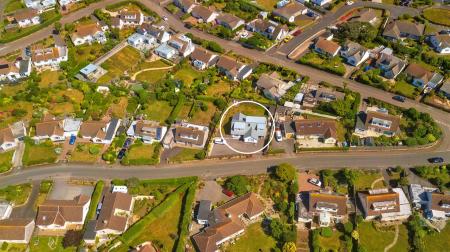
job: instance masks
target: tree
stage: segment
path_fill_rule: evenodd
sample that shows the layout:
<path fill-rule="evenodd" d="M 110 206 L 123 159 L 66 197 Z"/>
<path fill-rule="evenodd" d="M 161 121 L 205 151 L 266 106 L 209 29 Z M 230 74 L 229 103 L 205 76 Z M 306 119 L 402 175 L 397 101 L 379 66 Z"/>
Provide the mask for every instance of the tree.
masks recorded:
<path fill-rule="evenodd" d="M 338 28 L 337 37 L 343 40 L 348 39 L 361 43 L 362 42 L 370 42 L 374 40 L 376 38 L 377 34 L 377 29 L 370 24 L 371 23 L 363 22 L 346 22 L 338 26 Z"/>
<path fill-rule="evenodd" d="M 322 235 L 320 236 L 326 237 L 328 238 L 332 236 L 333 232 L 331 228 L 329 227 L 323 227 L 321 230 L 320 234 Z"/>
<path fill-rule="evenodd" d="M 284 231 L 284 227 L 280 220 L 278 219 L 272 219 L 269 226 L 271 235 L 273 237 L 277 240 L 279 240 L 281 237 Z"/>
<path fill-rule="evenodd" d="M 275 175 L 280 181 L 285 182 L 293 181 L 296 177 L 296 169 L 291 165 L 286 163 L 282 163 L 275 168 Z"/>
<path fill-rule="evenodd" d="M 60 32 L 62 28 L 62 24 L 59 22 L 55 22 L 54 26 L 56 31 L 59 33 Z"/>
<path fill-rule="evenodd" d="M 233 192 L 237 195 L 242 195 L 248 192 L 249 191 L 248 189 L 250 186 L 249 182 L 247 178 L 247 177 L 240 175 L 236 175 L 227 179 L 225 183 L 225 188 Z"/>
<path fill-rule="evenodd" d="M 291 242 L 288 242 L 284 244 L 282 248 L 282 252 L 296 252 L 297 250 L 295 243 Z"/>
<path fill-rule="evenodd" d="M 63 247 L 65 248 L 77 246 L 79 245 L 82 239 L 82 236 L 83 234 L 81 230 L 68 230 L 65 234 L 65 235 L 62 242 Z"/>

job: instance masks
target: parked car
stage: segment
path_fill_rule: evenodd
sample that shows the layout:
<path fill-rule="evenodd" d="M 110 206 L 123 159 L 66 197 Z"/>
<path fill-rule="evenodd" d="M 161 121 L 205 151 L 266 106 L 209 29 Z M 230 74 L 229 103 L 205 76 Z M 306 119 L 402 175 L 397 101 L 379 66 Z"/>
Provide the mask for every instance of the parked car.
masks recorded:
<path fill-rule="evenodd" d="M 219 137 L 215 137 L 214 139 L 214 143 L 217 144 L 221 144 L 221 145 L 225 144 L 225 140 L 224 139 Z"/>
<path fill-rule="evenodd" d="M 279 130 L 278 128 L 275 132 L 275 137 L 277 142 L 281 142 L 282 140 L 282 136 L 280 128 Z"/>
<path fill-rule="evenodd" d="M 319 187 L 321 187 L 321 181 L 319 179 L 315 178 L 312 178 L 308 179 L 308 182 Z"/>
<path fill-rule="evenodd" d="M 348 1 L 347 0 L 346 5 L 353 5 L 354 2 L 352 1 Z"/>
<path fill-rule="evenodd" d="M 433 158 L 429 158 L 428 161 L 431 163 L 443 163 L 444 161 L 445 160 L 441 157 L 431 157 Z"/>
<path fill-rule="evenodd" d="M 232 197 L 234 194 L 232 191 L 225 189 L 224 188 L 222 192 L 229 197 Z"/>
<path fill-rule="evenodd" d="M 129 138 L 128 137 L 124 143 L 123 148 L 125 148 L 125 149 L 129 147 L 131 144 L 133 140 L 134 139 Z"/>
<path fill-rule="evenodd" d="M 163 20 L 166 21 L 169 19 L 165 16 L 163 16 Z"/>
<path fill-rule="evenodd" d="M 401 102 L 405 102 L 406 98 L 404 96 L 398 95 L 396 95 L 392 97 L 393 99 Z"/>
<path fill-rule="evenodd" d="M 123 148 L 119 151 L 117 158 L 118 159 L 120 160 L 123 159 L 124 155 L 125 157 L 126 150 L 127 149 Z"/>
<path fill-rule="evenodd" d="M 296 36 L 297 36 L 301 34 L 303 32 L 301 31 L 303 30 L 299 29 L 297 30 L 291 35 Z"/>
<path fill-rule="evenodd" d="M 70 145 L 74 145 L 76 140 L 76 136 L 75 135 L 71 135 L 70 140 L 69 138 L 69 143 Z"/>

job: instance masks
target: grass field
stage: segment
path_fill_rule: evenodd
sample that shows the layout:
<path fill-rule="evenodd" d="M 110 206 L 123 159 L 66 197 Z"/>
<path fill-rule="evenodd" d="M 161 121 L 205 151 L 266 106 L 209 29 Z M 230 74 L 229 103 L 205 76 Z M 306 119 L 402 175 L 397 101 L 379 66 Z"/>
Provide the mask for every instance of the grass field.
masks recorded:
<path fill-rule="evenodd" d="M 57 103 L 50 105 L 50 110 L 51 114 L 55 115 L 68 114 L 69 114 L 74 112 L 74 108 L 72 103 L 66 102 L 62 102 L 64 103 Z"/>
<path fill-rule="evenodd" d="M 62 245 L 62 241 L 63 237 L 40 236 L 36 236 L 31 239 L 30 244 L 30 251 L 33 252 L 49 251 L 62 252 L 72 252 L 76 251 L 76 247 L 72 247 L 64 249 Z"/>
<path fill-rule="evenodd" d="M 27 245 L 25 244 L 18 244 L 8 243 L 5 249 L 2 249 L 0 246 L 0 252 L 17 252 L 26 251 Z"/>
<path fill-rule="evenodd" d="M 410 251 L 409 244 L 408 230 L 406 226 L 407 225 L 400 225 L 399 228 L 399 234 L 397 242 L 390 250 L 391 251 L 402 252 L 406 252 Z"/>
<path fill-rule="evenodd" d="M 225 251 L 229 252 L 236 251 L 243 252 L 266 251 L 273 251 L 276 247 L 276 240 L 272 237 L 267 235 L 262 228 L 260 222 L 254 223 L 245 228 L 245 232 L 235 243 L 225 248 Z"/>
<path fill-rule="evenodd" d="M 189 120 L 189 122 L 191 122 L 195 124 L 206 125 L 204 126 L 209 125 L 210 122 L 216 111 L 216 109 L 215 105 L 211 102 L 207 102 L 203 101 L 203 103 L 207 104 L 208 109 L 205 111 L 200 110 L 202 109 L 198 109 L 192 116 Z"/>
<path fill-rule="evenodd" d="M 195 149 L 183 148 L 178 154 L 174 156 L 169 158 L 169 161 L 174 162 L 180 162 L 184 161 L 195 160 L 195 154 L 196 154 L 202 151 L 203 150 Z"/>
<path fill-rule="evenodd" d="M 256 0 L 257 5 L 265 9 L 266 10 L 271 11 L 276 7 L 276 3 L 279 2 L 276 0 Z"/>
<path fill-rule="evenodd" d="M 155 61 L 150 61 L 152 62 L 147 61 L 143 61 L 137 65 L 136 69 L 139 70 L 151 68 L 159 68 L 172 66 L 166 62 L 162 60 L 157 60 Z"/>
<path fill-rule="evenodd" d="M 153 144 L 141 144 L 137 145 L 132 145 L 127 155 L 128 159 L 133 160 L 142 158 L 149 159 L 152 157 L 155 147 Z"/>
<path fill-rule="evenodd" d="M 189 64 L 183 64 L 183 65 L 180 70 L 179 70 L 174 74 L 174 78 L 179 80 L 183 81 L 184 85 L 189 86 L 191 85 L 194 79 L 201 77 L 201 72 L 196 70 Z"/>
<path fill-rule="evenodd" d="M 29 196 L 31 192 L 32 186 L 30 183 L 25 183 L 27 184 L 13 185 L 1 188 L 0 191 L 0 199 L 3 199 L 12 203 L 15 205 L 21 205 L 25 203 L 28 199 Z"/>
<path fill-rule="evenodd" d="M 393 241 L 394 237 L 394 231 L 390 231 L 384 232 L 379 231 L 374 228 L 372 222 L 362 222 L 358 227 L 359 236 L 361 245 L 366 248 L 367 251 L 376 252 L 383 252 L 385 247 L 389 245 Z M 390 251 L 396 251 L 395 249 Z"/>
<path fill-rule="evenodd" d="M 423 13 L 424 17 L 430 21 L 437 24 L 448 26 L 450 26 L 450 11 L 449 9 L 439 8 L 428 8 L 423 11 Z"/>
<path fill-rule="evenodd" d="M 11 13 L 20 9 L 25 8 L 25 6 L 22 2 L 21 0 L 9 0 L 4 10 L 4 13 Z"/>
<path fill-rule="evenodd" d="M 1 153 L 0 154 L 0 173 L 6 172 L 9 171 L 12 166 L 12 159 L 14 152 L 14 150 L 12 150 L 7 152 Z"/>
<path fill-rule="evenodd" d="M 80 142 L 71 153 L 71 156 L 69 160 L 72 162 L 95 163 L 100 157 L 102 153 L 101 152 L 103 145 L 99 144 L 87 143 L 80 144 Z"/>
<path fill-rule="evenodd" d="M 41 164 L 51 163 L 55 162 L 57 158 L 57 154 L 55 152 L 55 146 L 50 142 L 46 142 L 38 144 L 34 144 L 32 143 L 26 142 L 25 149 L 23 157 L 23 164 L 26 166 Z"/>
<path fill-rule="evenodd" d="M 446 227 L 439 233 L 434 233 L 431 235 L 426 235 L 423 240 L 424 240 L 424 246 L 427 250 L 427 252 L 436 252 L 447 251 L 450 247 L 450 238 L 449 240 L 450 234 L 450 222 L 447 222 Z"/>
<path fill-rule="evenodd" d="M 117 78 L 124 75 L 125 71 L 129 70 L 138 63 L 141 57 L 139 51 L 131 46 L 127 46 L 118 52 L 103 63 L 101 67 L 109 71 L 97 81 L 100 83 L 105 83 L 112 79 Z"/>
<path fill-rule="evenodd" d="M 206 93 L 208 96 L 212 96 L 216 97 L 218 96 L 222 96 L 232 91 L 231 83 L 221 80 L 217 83 L 207 87 Z"/>
<path fill-rule="evenodd" d="M 54 71 L 46 70 L 40 74 L 41 80 L 39 84 L 40 87 L 49 87 L 49 86 L 57 84 L 59 81 L 58 77 L 62 74 L 62 73 L 58 71 Z"/>
<path fill-rule="evenodd" d="M 167 119 L 171 112 L 173 108 L 170 106 L 169 102 L 165 101 L 161 101 L 153 100 L 155 101 L 150 101 L 150 103 L 148 107 L 144 112 L 147 117 L 148 120 L 152 120 L 161 122 L 162 123 Z"/>
<path fill-rule="evenodd" d="M 346 70 L 341 58 L 339 57 L 335 57 L 331 58 L 323 56 L 315 52 L 310 52 L 302 56 L 298 61 L 299 63 L 309 65 L 313 67 L 327 71 L 331 73 L 343 76 L 345 74 Z"/>
<path fill-rule="evenodd" d="M 377 179 L 382 177 L 381 173 L 377 172 L 371 172 L 367 171 L 367 172 L 358 171 L 357 173 L 357 177 L 355 181 L 355 189 L 358 190 L 370 189 L 371 188 L 371 184 Z"/>
<path fill-rule="evenodd" d="M 323 249 L 320 251 L 339 251 L 339 250 L 341 246 L 340 236 L 342 236 L 342 233 L 336 230 L 334 230 L 331 237 L 323 237 L 322 235 L 318 235 L 318 242 L 319 246 Z"/>
<path fill-rule="evenodd" d="M 165 74 L 170 70 L 168 69 L 163 69 L 161 70 L 155 70 L 145 71 L 140 73 L 136 76 L 136 80 L 143 82 L 146 82 L 150 84 L 154 84 L 161 80 L 165 77 Z"/>
<path fill-rule="evenodd" d="M 404 81 L 397 81 L 395 85 L 392 89 L 392 91 L 400 94 L 406 97 L 408 97 L 414 99 L 418 94 L 418 92 L 416 90 L 415 86 L 412 85 Z"/>
<path fill-rule="evenodd" d="M 126 109 L 128 105 L 128 99 L 125 97 L 120 97 L 117 103 L 112 103 L 111 106 L 111 111 L 113 115 L 114 116 L 120 118 L 124 118 L 126 113 Z"/>

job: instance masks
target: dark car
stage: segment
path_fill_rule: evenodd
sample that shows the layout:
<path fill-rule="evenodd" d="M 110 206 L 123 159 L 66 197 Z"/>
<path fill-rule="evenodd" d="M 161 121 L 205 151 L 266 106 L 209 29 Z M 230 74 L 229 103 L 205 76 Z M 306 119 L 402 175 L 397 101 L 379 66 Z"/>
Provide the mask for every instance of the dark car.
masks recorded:
<path fill-rule="evenodd" d="M 431 157 L 433 158 L 429 158 L 428 161 L 431 163 L 443 163 L 444 161 L 445 160 L 441 157 Z"/>
<path fill-rule="evenodd" d="M 131 138 L 127 138 L 125 142 L 124 143 L 123 148 L 127 148 L 131 145 L 132 141 L 132 139 Z"/>
<path fill-rule="evenodd" d="M 74 144 L 76 140 L 76 136 L 75 135 L 71 135 L 69 142 L 70 145 L 74 145 Z"/>
<path fill-rule="evenodd" d="M 124 155 L 125 157 L 126 150 L 127 149 L 123 148 L 119 151 L 117 158 L 120 160 L 123 159 Z"/>
<path fill-rule="evenodd" d="M 395 95 L 397 96 L 393 96 L 393 99 L 401 102 L 405 102 L 406 98 L 405 97 L 400 95 Z"/>

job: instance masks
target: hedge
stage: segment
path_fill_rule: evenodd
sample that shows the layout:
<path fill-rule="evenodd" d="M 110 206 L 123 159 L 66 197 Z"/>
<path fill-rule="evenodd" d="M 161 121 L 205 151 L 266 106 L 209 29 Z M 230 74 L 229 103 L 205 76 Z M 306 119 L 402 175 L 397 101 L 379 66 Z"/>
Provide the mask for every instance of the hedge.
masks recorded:
<path fill-rule="evenodd" d="M 182 251 L 185 249 L 183 249 L 186 243 L 186 238 L 189 234 L 189 225 L 191 221 L 192 217 L 192 210 L 191 212 L 192 205 L 195 199 L 196 187 L 197 189 L 197 183 L 198 179 L 196 177 L 195 179 L 192 183 L 187 190 L 187 191 L 183 200 L 182 217 L 182 218 L 179 224 L 179 228 L 180 232 L 177 240 L 174 247 L 175 247 L 175 251 Z"/>
<path fill-rule="evenodd" d="M 95 219 L 97 206 L 101 199 L 102 194 L 104 187 L 105 182 L 102 180 L 101 180 L 97 182 L 91 197 L 91 201 L 89 209 L 85 219 L 85 224 L 86 224 L 91 220 Z"/>
<path fill-rule="evenodd" d="M 157 179 L 147 180 L 140 180 L 140 183 L 146 185 L 166 184 L 167 185 L 179 185 L 183 184 L 188 183 L 196 179 L 196 177 L 181 177 L 179 178 Z M 111 182 L 112 185 L 126 185 L 126 180 L 120 179 L 113 179 Z"/>
<path fill-rule="evenodd" d="M 177 104 L 175 106 L 170 115 L 166 120 L 166 123 L 171 124 L 175 121 L 177 117 L 184 105 L 185 100 L 185 96 L 183 95 L 179 95 Z"/>
<path fill-rule="evenodd" d="M 45 21 L 38 25 L 34 26 L 31 28 L 23 32 L 16 32 L 8 34 L 2 38 L 0 39 L 0 43 L 7 43 L 21 38 L 27 36 L 40 30 L 48 26 L 61 19 L 62 15 L 58 13 L 54 16 L 54 17 Z"/>

